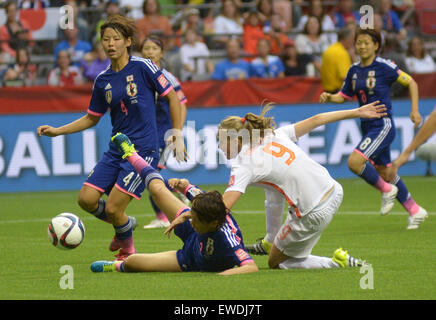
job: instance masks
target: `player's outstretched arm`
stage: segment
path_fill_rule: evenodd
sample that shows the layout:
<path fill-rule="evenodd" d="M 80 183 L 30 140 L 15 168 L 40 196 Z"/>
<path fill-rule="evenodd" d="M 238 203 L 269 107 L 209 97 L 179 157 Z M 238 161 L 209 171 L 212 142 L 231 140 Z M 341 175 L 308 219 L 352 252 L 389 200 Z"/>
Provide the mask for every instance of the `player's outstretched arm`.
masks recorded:
<path fill-rule="evenodd" d="M 100 117 L 89 114 L 86 115 L 66 125 L 57 128 L 47 125 L 43 125 L 37 128 L 37 135 L 39 136 L 46 135 L 44 136 L 55 137 L 61 135 L 65 135 L 82 131 L 94 126 L 100 121 Z"/>
<path fill-rule="evenodd" d="M 346 119 L 359 118 L 380 118 L 387 115 L 385 105 L 378 105 L 379 101 L 375 101 L 371 103 L 355 109 L 335 111 L 323 113 L 318 114 L 314 116 L 296 123 L 294 126 L 295 130 L 295 134 L 297 138 L 298 138 L 311 131 L 317 127 L 330 123 Z"/>
<path fill-rule="evenodd" d="M 239 267 L 235 268 L 228 269 L 218 274 L 221 275 L 225 275 L 244 274 L 257 272 L 259 271 L 258 267 L 254 261 L 245 264 Z"/>
<path fill-rule="evenodd" d="M 327 92 L 323 92 L 320 96 L 319 101 L 321 103 L 333 102 L 334 103 L 343 103 L 345 100 L 345 98 L 339 94 L 331 94 Z"/>

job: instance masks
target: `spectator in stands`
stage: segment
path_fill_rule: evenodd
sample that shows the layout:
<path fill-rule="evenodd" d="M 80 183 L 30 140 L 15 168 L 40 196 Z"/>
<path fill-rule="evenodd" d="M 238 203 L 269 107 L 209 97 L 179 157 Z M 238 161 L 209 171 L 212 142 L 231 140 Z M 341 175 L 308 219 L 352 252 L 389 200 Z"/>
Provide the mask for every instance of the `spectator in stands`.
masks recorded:
<path fill-rule="evenodd" d="M 196 80 L 204 80 L 210 77 L 210 75 L 213 71 L 214 67 L 212 63 L 209 59 L 210 53 L 208 48 L 204 42 L 199 41 L 199 36 L 196 29 L 188 29 L 185 33 L 184 40 L 184 44 L 180 48 L 180 56 L 183 67 L 181 71 L 181 81 Z M 193 59 L 196 57 L 204 57 L 200 59 Z"/>
<path fill-rule="evenodd" d="M 243 49 L 246 54 L 254 56 L 252 57 L 246 59 L 250 61 L 258 54 L 257 49 L 257 44 L 260 38 L 264 38 L 265 35 L 263 31 L 263 26 L 260 19 L 258 12 L 254 11 L 251 11 L 247 13 L 244 24 L 243 43 Z"/>
<path fill-rule="evenodd" d="M 47 84 L 51 86 L 70 86 L 79 85 L 83 83 L 83 79 L 82 74 L 79 68 L 71 64 L 70 53 L 66 50 L 62 50 L 58 52 L 57 61 L 57 67 L 51 70 L 48 76 Z"/>
<path fill-rule="evenodd" d="M 285 76 L 284 71 L 284 66 L 281 60 L 278 56 L 272 55 L 269 54 L 270 50 L 270 44 L 267 39 L 263 38 L 258 41 L 258 51 L 259 57 L 255 58 L 251 63 L 251 71 L 250 75 L 253 77 L 266 78 L 282 78 Z"/>
<path fill-rule="evenodd" d="M 90 27 L 88 23 L 84 18 L 79 15 L 79 8 L 77 4 L 76 0 L 67 0 L 66 2 L 65 0 L 65 5 L 71 6 L 73 10 L 72 9 L 74 24 L 74 28 L 78 29 L 78 36 L 77 34 L 78 39 L 82 41 L 89 42 L 91 37 L 90 36 Z M 58 24 L 58 28 L 57 37 L 59 41 L 66 40 L 66 35 L 63 29 Z"/>
<path fill-rule="evenodd" d="M 54 53 L 54 57 L 57 61 L 58 53 L 63 50 L 67 50 L 69 53 L 73 63 L 78 67 L 80 66 L 80 61 L 83 59 L 84 55 L 92 50 L 92 47 L 90 43 L 85 41 L 79 40 L 78 35 L 79 31 L 77 27 L 70 29 L 64 29 L 65 40 L 61 41 L 55 48 Z"/>
<path fill-rule="evenodd" d="M 18 18 L 18 11 L 16 3 L 13 1 L 7 1 L 4 6 L 6 14 L 6 23 L 0 27 L 0 47 L 3 52 L 13 58 L 16 57 L 17 52 L 16 51 L 18 47 L 24 47 L 29 45 L 29 41 L 32 40 L 32 35 L 30 31 L 30 27 L 26 21 L 20 21 Z"/>
<path fill-rule="evenodd" d="M 269 32 L 270 28 L 270 22 L 272 14 L 274 13 L 273 0 L 258 0 L 257 5 L 257 10 L 260 16 L 261 22 L 263 23 L 264 27 L 264 31 L 265 33 Z"/>
<path fill-rule="evenodd" d="M 215 69 L 211 79 L 218 80 L 227 80 L 248 79 L 250 76 L 250 64 L 244 60 L 240 58 L 241 52 L 241 47 L 240 43 L 238 39 L 229 39 L 226 45 L 227 59 L 218 63 L 215 67 Z"/>
<path fill-rule="evenodd" d="M 280 55 L 284 47 L 284 43 L 288 40 L 288 36 L 286 34 L 284 30 L 285 29 L 285 25 L 282 18 L 279 14 L 272 14 L 270 18 L 270 26 L 269 31 L 265 33 L 265 38 L 267 38 L 270 43 L 270 53 L 276 55 Z"/>
<path fill-rule="evenodd" d="M 274 0 L 273 5 L 273 12 L 278 14 L 283 22 L 284 26 L 283 31 L 287 33 L 291 31 L 292 31 L 293 27 L 292 14 L 292 1 L 286 0 Z"/>
<path fill-rule="evenodd" d="M 35 82 L 37 74 L 37 67 L 30 62 L 30 57 L 29 53 L 27 49 L 22 47 L 18 47 L 16 51 L 16 62 L 8 66 L 8 68 L 4 71 L 3 80 L 3 86 L 12 86 L 16 87 L 27 86 L 32 86 Z"/>
<path fill-rule="evenodd" d="M 341 88 L 352 62 L 351 58 L 347 50 L 354 45 L 354 34 L 352 30 L 348 28 L 343 28 L 338 33 L 338 41 L 329 47 L 322 55 L 322 60 L 320 76 L 321 76 L 321 82 L 325 92 L 328 92 L 333 94 L 338 92 Z"/>
<path fill-rule="evenodd" d="M 357 11 L 353 11 L 353 7 L 354 5 L 353 0 L 339 0 L 338 5 L 338 7 L 334 14 L 334 20 L 336 29 L 337 28 L 341 28 L 345 27 L 348 21 L 352 21 L 356 24 L 358 24 L 360 17 L 359 13 Z"/>
<path fill-rule="evenodd" d="M 403 40 L 407 38 L 407 31 L 403 26 L 396 12 L 392 10 L 392 4 L 391 0 L 380 0 L 380 13 L 382 17 L 383 26 L 383 30 L 397 34 L 398 40 Z"/>
<path fill-rule="evenodd" d="M 435 62 L 431 56 L 425 52 L 425 51 L 422 39 L 416 36 L 410 39 L 409 45 L 405 59 L 409 72 L 413 74 L 420 73 L 431 73 L 436 72 L 436 66 Z"/>
<path fill-rule="evenodd" d="M 168 17 L 164 16 L 160 14 L 160 3 L 156 0 L 144 0 L 142 7 L 144 17 L 138 20 L 136 24 L 138 31 L 139 43 L 141 43 L 150 35 L 156 35 L 162 39 L 167 50 L 172 50 L 175 42 L 173 38 L 173 31 Z"/>
<path fill-rule="evenodd" d="M 119 0 L 120 2 L 120 7 L 122 11 L 126 16 L 135 20 L 138 20 L 144 17 L 143 8 L 143 4 L 144 0 Z"/>
<path fill-rule="evenodd" d="M 313 64 L 318 74 L 319 74 L 321 65 L 321 56 L 324 51 L 328 48 L 329 44 L 328 40 L 326 35 L 322 33 L 322 29 L 321 24 L 317 16 L 310 16 L 307 21 L 304 30 L 302 34 L 298 34 L 295 40 L 298 53 L 303 54 L 308 54 L 313 56 Z"/>
<path fill-rule="evenodd" d="M 81 66 L 83 70 L 83 75 L 88 81 L 94 82 L 95 78 L 103 71 L 108 67 L 110 63 L 110 59 L 107 57 L 102 45 L 101 42 L 96 42 L 93 50 L 85 55 L 81 62 Z"/>
<path fill-rule="evenodd" d="M 295 42 L 291 39 L 289 39 L 285 42 L 282 57 L 282 61 L 284 65 L 284 72 L 285 76 L 303 76 L 308 75 L 307 71 L 308 67 L 312 62 L 312 56 L 305 54 L 298 54 L 296 49 Z"/>
<path fill-rule="evenodd" d="M 200 16 L 200 11 L 195 8 L 187 8 L 176 13 L 179 15 L 175 20 L 171 19 L 171 24 L 174 30 L 178 30 L 176 31 L 177 37 L 176 44 L 179 48 L 182 44 L 181 39 L 185 33 L 189 29 L 195 29 L 200 38 L 203 32 L 203 22 Z"/>
<path fill-rule="evenodd" d="M 309 3 L 307 14 L 303 15 L 298 23 L 296 30 L 300 32 L 303 31 L 306 24 L 309 16 L 316 16 L 321 22 L 323 32 L 329 32 L 327 35 L 331 44 L 335 43 L 337 40 L 335 29 L 335 25 L 330 15 L 325 12 L 323 5 L 321 0 L 310 0 Z"/>
<path fill-rule="evenodd" d="M 239 11 L 239 9 L 234 0 L 223 0 L 222 4 L 222 8 L 220 13 L 214 20 L 213 27 L 214 25 L 214 35 L 215 33 L 214 41 L 221 45 L 225 45 L 230 38 L 237 37 L 242 37 L 243 33 L 243 26 L 244 22 L 242 16 Z"/>

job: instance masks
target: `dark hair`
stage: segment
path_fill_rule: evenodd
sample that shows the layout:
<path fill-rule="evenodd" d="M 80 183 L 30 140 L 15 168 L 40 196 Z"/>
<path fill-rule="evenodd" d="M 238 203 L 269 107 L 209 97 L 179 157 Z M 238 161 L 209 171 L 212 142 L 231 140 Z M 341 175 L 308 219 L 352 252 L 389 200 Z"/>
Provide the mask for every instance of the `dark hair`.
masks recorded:
<path fill-rule="evenodd" d="M 218 221 L 218 228 L 220 228 L 225 222 L 228 211 L 223 201 L 222 195 L 217 191 L 208 192 L 199 194 L 192 199 L 192 204 L 191 209 L 196 213 L 199 220 L 204 223 L 209 223 L 214 221 Z"/>
<path fill-rule="evenodd" d="M 315 18 L 318 21 L 319 29 L 317 34 L 318 36 L 322 34 L 323 30 L 322 29 L 322 24 L 320 19 L 319 18 L 319 17 L 313 15 L 309 15 L 306 23 L 303 30 L 303 33 L 307 35 L 308 33 L 308 25 L 309 21 L 311 18 Z"/>
<path fill-rule="evenodd" d="M 100 36 L 103 40 L 103 34 L 107 28 L 111 28 L 118 32 L 126 39 L 131 38 L 132 44 L 128 48 L 128 53 L 130 54 L 132 50 L 136 43 L 136 35 L 137 31 L 135 22 L 133 19 L 122 16 L 122 15 L 117 14 L 108 18 L 100 28 Z"/>
<path fill-rule="evenodd" d="M 420 58 L 424 58 L 426 54 L 425 47 L 424 49 L 424 44 L 422 38 L 421 38 L 417 36 L 413 36 L 409 41 L 408 47 L 407 51 L 406 56 L 409 57 L 413 56 L 412 51 L 412 42 L 415 40 L 417 40 L 421 42 L 422 49 L 421 54 L 422 57 Z"/>
<path fill-rule="evenodd" d="M 349 28 L 343 27 L 345 28 L 340 29 L 337 33 L 338 39 L 338 41 L 340 41 L 349 37 L 352 36 L 353 30 L 352 30 Z"/>
<path fill-rule="evenodd" d="M 144 15 L 147 15 L 146 9 L 147 3 L 148 5 L 149 0 L 144 0 L 142 6 L 142 11 Z M 160 10 L 161 10 L 159 1 L 157 0 L 155 0 L 157 7 L 157 13 L 160 14 Z"/>
<path fill-rule="evenodd" d="M 156 36 L 151 35 L 147 37 L 146 37 L 142 43 L 140 48 L 142 52 L 142 50 L 144 46 L 147 41 L 151 41 L 157 45 L 157 47 L 158 45 L 163 53 L 164 49 L 164 45 L 163 42 L 160 38 Z"/>
<path fill-rule="evenodd" d="M 379 32 L 373 29 L 364 29 L 358 28 L 356 32 L 354 41 L 356 44 L 357 38 L 361 35 L 367 35 L 371 37 L 374 43 L 378 43 L 378 48 L 376 52 L 377 53 L 380 51 L 382 42 L 381 41 L 381 36 Z"/>

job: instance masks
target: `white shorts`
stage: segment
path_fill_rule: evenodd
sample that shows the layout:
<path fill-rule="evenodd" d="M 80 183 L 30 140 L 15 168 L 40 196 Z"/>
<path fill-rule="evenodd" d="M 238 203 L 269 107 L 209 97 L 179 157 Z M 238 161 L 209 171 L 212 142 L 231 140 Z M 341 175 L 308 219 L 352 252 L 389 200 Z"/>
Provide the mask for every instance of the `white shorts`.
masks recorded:
<path fill-rule="evenodd" d="M 290 211 L 284 223 L 275 238 L 274 243 L 281 252 L 289 257 L 298 258 L 305 258 L 311 254 L 313 248 L 319 240 L 324 229 L 328 226 L 334 215 L 340 207 L 343 197 L 343 188 L 339 183 L 335 182 L 333 191 L 326 199 L 321 202 L 310 212 L 299 219 L 296 214 Z"/>

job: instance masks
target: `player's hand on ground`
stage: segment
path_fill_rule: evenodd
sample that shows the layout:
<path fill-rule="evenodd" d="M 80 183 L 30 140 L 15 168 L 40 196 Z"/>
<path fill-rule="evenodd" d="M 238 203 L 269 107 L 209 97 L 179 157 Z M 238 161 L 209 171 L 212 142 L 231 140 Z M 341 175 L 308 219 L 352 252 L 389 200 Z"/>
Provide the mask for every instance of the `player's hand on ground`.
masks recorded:
<path fill-rule="evenodd" d="M 330 93 L 324 92 L 320 95 L 319 100 L 320 103 L 325 103 L 330 101 L 331 95 Z"/>
<path fill-rule="evenodd" d="M 421 115 L 418 111 L 414 112 L 412 111 L 409 116 L 411 120 L 414 124 L 414 128 L 416 129 L 420 124 L 422 120 L 422 116 Z"/>
<path fill-rule="evenodd" d="M 47 136 L 52 137 L 58 136 L 60 134 L 57 132 L 57 128 L 52 127 L 48 125 L 43 125 L 37 128 L 37 133 L 38 137 L 39 137 L 43 135 Z"/>
<path fill-rule="evenodd" d="M 379 105 L 379 101 L 375 101 L 373 102 L 365 105 L 359 108 L 358 109 L 358 117 L 363 118 L 380 118 L 386 116 L 387 116 L 386 110 L 387 110 L 384 104 Z"/>
<path fill-rule="evenodd" d="M 175 218 L 164 232 L 164 234 L 168 236 L 169 239 L 171 232 L 171 231 L 177 227 L 178 225 L 182 224 L 191 218 L 191 213 L 192 212 L 188 211 Z"/>

